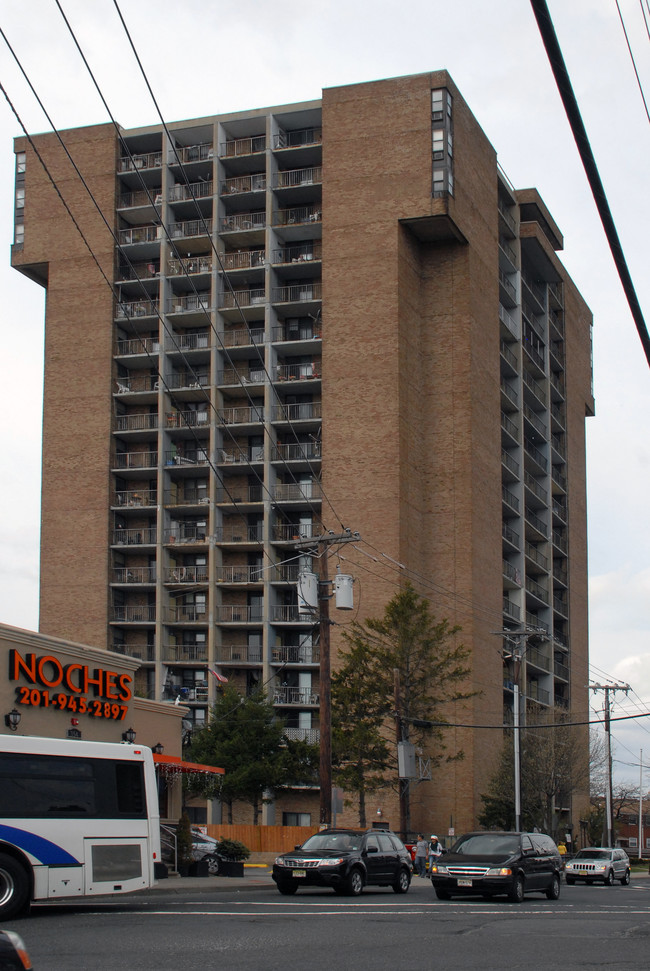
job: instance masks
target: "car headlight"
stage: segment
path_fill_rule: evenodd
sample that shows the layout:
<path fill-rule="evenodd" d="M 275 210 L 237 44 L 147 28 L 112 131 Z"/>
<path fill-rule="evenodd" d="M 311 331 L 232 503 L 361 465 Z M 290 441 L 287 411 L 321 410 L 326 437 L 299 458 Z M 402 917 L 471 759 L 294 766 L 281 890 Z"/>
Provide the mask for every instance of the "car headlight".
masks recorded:
<path fill-rule="evenodd" d="M 286 864 L 284 859 L 281 855 L 275 858 L 274 864 L 278 866 L 285 866 Z"/>
<path fill-rule="evenodd" d="M 491 868 L 486 872 L 486 876 L 511 876 L 512 872 L 511 868 L 504 867 L 502 868 L 494 867 L 496 868 Z"/>
<path fill-rule="evenodd" d="M 431 868 L 431 873 L 435 873 L 439 875 L 448 875 L 448 870 L 446 866 L 438 864 L 433 864 Z"/>
<path fill-rule="evenodd" d="M 575 867 L 574 866 L 571 862 L 565 864 L 565 869 L 567 870 L 571 870 Z"/>
<path fill-rule="evenodd" d="M 602 864 L 600 863 L 595 865 L 595 870 L 599 871 L 603 871 L 607 868 L 607 864 Z"/>
<path fill-rule="evenodd" d="M 338 866 L 344 862 L 344 858 L 325 858 L 320 860 L 320 866 Z"/>

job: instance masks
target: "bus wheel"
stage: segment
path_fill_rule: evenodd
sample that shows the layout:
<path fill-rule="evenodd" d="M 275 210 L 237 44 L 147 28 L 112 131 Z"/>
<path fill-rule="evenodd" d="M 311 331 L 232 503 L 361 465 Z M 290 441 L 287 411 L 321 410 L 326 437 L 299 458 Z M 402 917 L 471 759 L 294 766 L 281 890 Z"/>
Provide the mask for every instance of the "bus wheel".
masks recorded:
<path fill-rule="evenodd" d="M 29 901 L 29 882 L 27 874 L 23 866 L 10 856 L 0 853 L 0 918 L 9 919 L 20 913 Z"/>

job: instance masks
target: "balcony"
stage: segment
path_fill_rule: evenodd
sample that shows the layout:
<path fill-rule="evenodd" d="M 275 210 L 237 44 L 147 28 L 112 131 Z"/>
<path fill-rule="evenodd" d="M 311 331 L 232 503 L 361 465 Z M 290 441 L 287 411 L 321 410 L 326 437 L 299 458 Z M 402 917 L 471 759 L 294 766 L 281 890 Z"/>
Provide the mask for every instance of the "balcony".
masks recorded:
<path fill-rule="evenodd" d="M 533 533 L 538 541 L 548 539 L 548 525 L 541 520 L 532 510 L 526 507 L 525 512 L 525 519 L 527 524 L 530 528 L 529 532 Z"/>
<path fill-rule="evenodd" d="M 203 662 L 207 662 L 208 658 L 207 646 L 204 644 L 198 644 L 194 645 L 163 645 L 162 658 L 164 662 L 190 663 Z M 188 695 L 187 701 L 192 700 L 200 700 L 196 697 L 191 700 Z M 181 696 L 181 703 L 185 702 Z"/>
<path fill-rule="evenodd" d="M 320 660 L 320 651 L 318 647 L 304 645 L 300 646 L 276 646 L 271 649 L 271 664 L 302 664 L 307 665 L 314 664 L 318 664 Z"/>
<path fill-rule="evenodd" d="M 322 219 L 322 211 L 319 205 L 308 205 L 304 206 L 290 207 L 274 211 L 272 218 L 273 225 L 277 227 L 283 227 L 287 226 L 320 223 Z"/>
<path fill-rule="evenodd" d="M 541 584 L 529 576 L 526 576 L 526 583 L 525 581 L 526 592 L 544 605 L 549 605 L 549 597 L 548 590 Z"/>
<path fill-rule="evenodd" d="M 221 218 L 219 230 L 220 233 L 239 232 L 244 232 L 252 230 L 263 230 L 266 225 L 266 215 L 265 211 L 254 211 L 243 213 L 232 213 Z"/>
<path fill-rule="evenodd" d="M 138 339 L 120 340 L 116 341 L 116 356 L 129 356 L 144 355 L 149 356 L 158 354 L 160 350 L 160 345 L 158 341 L 151 338 L 143 337 Z"/>
<path fill-rule="evenodd" d="M 145 281 L 159 278 L 159 261 L 147 261 L 145 262 L 134 262 L 129 265 L 122 265 L 118 268 L 116 280 L 124 282 L 133 281 Z"/>
<path fill-rule="evenodd" d="M 301 707 L 318 706 L 320 700 L 318 691 L 304 688 L 283 686 L 274 688 L 273 697 L 273 704 L 277 706 L 296 706 Z"/>
<path fill-rule="evenodd" d="M 130 414 L 118 415 L 116 418 L 116 423 L 115 427 L 118 432 L 141 431 L 153 431 L 158 429 L 158 418 L 157 414 L 145 413 L 140 414 Z"/>
<path fill-rule="evenodd" d="M 178 566 L 167 568 L 164 572 L 162 581 L 166 584 L 183 584 L 187 583 L 192 584 L 207 583 L 209 578 L 207 565 L 188 565 L 186 566 Z"/>
<path fill-rule="evenodd" d="M 287 739 L 304 741 L 312 745 L 318 745 L 320 741 L 320 733 L 319 729 L 313 729 L 290 727 L 284 727 L 284 735 Z"/>
<path fill-rule="evenodd" d="M 264 410 L 263 406 L 252 406 L 250 407 L 238 407 L 224 408 L 219 411 L 218 416 L 219 420 L 224 424 L 256 424 L 264 421 Z"/>
<path fill-rule="evenodd" d="M 225 645 L 217 645 L 216 653 L 217 663 L 228 664 L 233 663 L 238 665 L 247 663 L 258 664 L 262 664 L 262 646 L 241 644 Z"/>
<path fill-rule="evenodd" d="M 233 584 L 244 584 L 261 583 L 264 578 L 264 571 L 261 567 L 245 565 L 236 565 L 217 567 L 215 571 L 215 579 L 217 583 L 226 585 Z"/>
<path fill-rule="evenodd" d="M 201 143 L 189 146 L 176 146 L 176 153 L 180 162 L 186 164 L 201 161 L 207 161 L 213 158 L 214 152 L 212 143 Z M 170 164 L 176 164 L 176 158 L 170 158 Z"/>
<path fill-rule="evenodd" d="M 281 364 L 277 365 L 276 373 L 278 382 L 293 381 L 299 381 L 320 379 L 321 375 L 321 360 L 299 364 Z"/>
<path fill-rule="evenodd" d="M 122 301 L 116 305 L 115 316 L 115 320 L 137 318 L 148 316 L 159 316 L 159 302 L 156 300 L 148 300 L 127 301 Z"/>
<path fill-rule="evenodd" d="M 278 189 L 291 188 L 301 186 L 307 186 L 322 183 L 322 166 L 319 165 L 281 171 L 276 174 L 274 187 Z"/>
<path fill-rule="evenodd" d="M 502 438 L 503 444 L 507 447 L 513 447 L 517 445 L 519 441 L 520 435 L 518 426 L 503 410 L 501 413 L 501 422 Z"/>
<path fill-rule="evenodd" d="M 208 448 L 181 448 L 177 446 L 175 449 L 165 451 L 165 466 L 204 466 L 209 464 L 209 459 Z"/>
<path fill-rule="evenodd" d="M 178 623 L 199 623 L 207 626 L 208 622 L 208 616 L 205 603 L 181 603 L 169 605 L 165 611 L 165 622 L 173 624 Z M 203 660 L 207 659 L 207 646 L 202 643 L 200 644 L 192 645 L 192 650 L 203 654 Z M 192 660 L 197 660 L 201 658 L 193 656 Z"/>
<path fill-rule="evenodd" d="M 504 596 L 503 599 L 503 612 L 506 617 L 514 620 L 519 621 L 521 614 L 520 607 Z"/>
<path fill-rule="evenodd" d="M 508 507 L 518 514 L 520 510 L 520 503 L 519 498 L 506 487 L 507 486 L 502 485 L 502 500 Z"/>
<path fill-rule="evenodd" d="M 154 225 L 144 225 L 125 228 L 118 231 L 118 241 L 120 245 L 127 245 L 143 243 L 150 243 L 159 241 L 162 236 L 162 230 L 160 226 Z"/>
<path fill-rule="evenodd" d="M 271 609 L 271 623 L 298 623 L 305 625 L 313 626 L 317 621 L 317 616 L 313 613 L 302 610 L 296 605 L 274 605 Z"/>
<path fill-rule="evenodd" d="M 263 286 L 258 288 L 240 289 L 225 292 L 219 295 L 219 309 L 229 309 L 246 307 L 265 303 L 265 290 Z"/>
<path fill-rule="evenodd" d="M 189 184 L 178 183 L 170 187 L 168 191 L 168 202 L 172 203 L 181 201 L 199 199 L 210 197 L 213 195 L 213 185 L 212 181 L 200 181 Z"/>
<path fill-rule="evenodd" d="M 547 396 L 544 390 L 532 375 L 528 371 L 524 369 L 523 374 L 523 382 L 527 389 L 532 392 L 537 401 L 546 409 L 547 404 Z"/>
<path fill-rule="evenodd" d="M 228 623 L 246 623 L 261 624 L 263 620 L 263 614 L 261 608 L 257 606 L 251 606 L 243 604 L 227 604 L 225 605 L 217 605 L 214 609 L 214 613 L 215 623 L 223 624 Z"/>
<path fill-rule="evenodd" d="M 273 528 L 273 540 L 279 542 L 285 542 L 308 538 L 319 535 L 322 531 L 319 525 L 312 523 L 289 524 L 283 523 L 276 523 Z"/>
<path fill-rule="evenodd" d="M 111 621 L 119 623 L 143 623 L 150 624 L 155 623 L 156 615 L 156 610 L 155 605 L 142 604 L 144 605 L 113 605 L 111 613 Z"/>
<path fill-rule="evenodd" d="M 170 258 L 167 263 L 167 276 L 206 274 L 211 273 L 213 266 L 212 258 L 208 256 L 201 256 L 199 257 L 178 259 L 180 258 Z"/>
<path fill-rule="evenodd" d="M 204 427 L 209 424 L 209 414 L 206 409 L 201 411 L 175 411 L 166 413 L 165 418 L 165 428 L 187 428 Z"/>
<path fill-rule="evenodd" d="M 280 131 L 273 136 L 273 150 L 280 150 L 314 145 L 318 145 L 322 143 L 322 128 L 308 128 L 294 131 Z"/>
<path fill-rule="evenodd" d="M 140 507 L 155 506 L 157 501 L 157 493 L 155 489 L 140 489 L 136 490 L 125 490 L 116 492 L 112 504 L 121 507 Z"/>
<path fill-rule="evenodd" d="M 520 546 L 520 535 L 506 523 L 502 523 L 502 538 L 516 551 L 518 551 Z"/>
<path fill-rule="evenodd" d="M 526 542 L 525 545 L 525 555 L 536 565 L 546 572 L 549 568 L 549 562 L 548 557 L 541 553 L 533 544 Z"/>
<path fill-rule="evenodd" d="M 239 525 L 225 525 L 217 529 L 215 538 L 217 543 L 228 544 L 236 544 L 259 543 L 263 541 L 263 528 L 262 524 L 247 525 L 246 523 Z"/>
<path fill-rule="evenodd" d="M 248 346 L 262 344 L 265 338 L 265 334 L 262 322 L 252 322 L 251 327 L 245 329 L 227 330 L 222 334 L 221 339 L 224 347 L 235 347 Z"/>
<path fill-rule="evenodd" d="M 306 420 L 320 420 L 322 412 L 322 404 L 320 400 L 317 401 L 303 402 L 273 406 L 273 422 L 288 421 L 294 422 Z"/>
<path fill-rule="evenodd" d="M 301 443 L 278 444 L 272 447 L 271 460 L 284 462 L 291 461 L 307 461 L 320 460 L 321 456 L 321 444 L 318 440 Z"/>
<path fill-rule="evenodd" d="M 528 472 L 525 472 L 524 477 L 524 482 L 527 489 L 545 506 L 548 504 L 548 493 L 546 489 L 540 485 L 536 478 Z"/>
<path fill-rule="evenodd" d="M 153 187 L 148 189 L 142 189 L 130 192 L 122 193 L 117 204 L 117 209 L 137 208 L 147 206 L 160 206 L 162 202 L 160 187 Z M 142 214 L 142 218 L 146 214 Z"/>
<path fill-rule="evenodd" d="M 253 463 L 259 463 L 263 462 L 264 456 L 264 451 L 263 446 L 250 446 L 246 444 L 242 445 L 235 443 L 235 447 L 227 449 L 223 448 L 218 450 L 218 464 L 235 465 L 240 464 L 248 466 Z"/>
<path fill-rule="evenodd" d="M 314 240 L 314 241 L 286 246 L 273 252 L 272 262 L 276 265 L 283 265 L 288 264 L 294 266 L 297 264 L 311 263 L 322 259 L 322 244 L 320 240 Z"/>
<path fill-rule="evenodd" d="M 502 465 L 510 474 L 507 478 L 519 479 L 520 469 L 519 464 L 510 453 L 502 449 L 501 457 Z"/>
<path fill-rule="evenodd" d="M 174 222 L 169 225 L 169 234 L 172 239 L 188 238 L 201 236 L 212 233 L 212 219 L 208 217 L 204 219 L 196 219 Z"/>
<path fill-rule="evenodd" d="M 303 303 L 315 301 L 320 301 L 322 298 L 322 286 L 320 282 L 312 281 L 305 281 L 298 284 L 276 287 L 272 287 L 272 303 Z"/>
<path fill-rule="evenodd" d="M 227 178 L 221 184 L 220 191 L 221 195 L 227 195 L 247 193 L 259 191 L 264 191 L 266 188 L 266 175 L 262 172 L 246 175 Z"/>
<path fill-rule="evenodd" d="M 536 701 L 546 705 L 550 704 L 550 692 L 540 687 L 537 681 L 527 681 L 526 686 L 526 694 L 528 699 Z"/>
<path fill-rule="evenodd" d="M 562 491 L 566 492 L 567 488 L 567 478 L 563 473 L 559 471 L 559 467 L 554 464 L 551 468 L 551 476 L 553 483 L 559 487 Z"/>
<path fill-rule="evenodd" d="M 548 460 L 543 454 L 532 442 L 526 435 L 524 438 L 524 447 L 527 458 L 528 457 L 533 461 L 541 472 L 545 474 L 548 470 Z"/>
<path fill-rule="evenodd" d="M 559 678 L 568 682 L 570 674 L 569 669 L 567 665 L 558 660 L 555 660 L 553 668 L 555 676 Z"/>
<path fill-rule="evenodd" d="M 222 488 L 216 489 L 216 502 L 220 504 L 225 504 L 260 503 L 263 498 L 263 487 L 259 482 L 242 487 L 240 484 L 236 486 L 232 486 L 232 493 Z"/>
<path fill-rule="evenodd" d="M 211 294 L 207 291 L 199 293 L 184 295 L 172 294 L 169 313 L 175 314 L 182 313 L 205 313 L 210 310 L 211 302 Z"/>
<path fill-rule="evenodd" d="M 229 368 L 218 373 L 218 384 L 221 386 L 238 386 L 250 384 L 264 385 L 267 376 L 265 370 L 261 366 L 258 368 L 252 368 L 240 367 L 239 369 Z"/>
<path fill-rule="evenodd" d="M 127 545 L 155 545 L 156 541 L 156 527 L 147 527 L 127 528 L 118 525 L 112 535 L 112 545 L 118 546 Z"/>
<path fill-rule="evenodd" d="M 191 522 L 187 522 L 174 525 L 164 532 L 163 542 L 167 544 L 199 544 L 207 542 L 207 524 L 204 522 L 197 523 Z"/>
<path fill-rule="evenodd" d="M 261 248 L 242 252 L 226 252 L 221 258 L 221 268 L 228 272 L 243 269 L 250 269 L 258 267 L 263 268 L 265 263 L 265 250 Z"/>
<path fill-rule="evenodd" d="M 269 578 L 271 582 L 292 583 L 297 583 L 300 567 L 298 563 L 279 563 L 271 567 L 269 571 Z"/>
<path fill-rule="evenodd" d="M 526 652 L 526 663 L 533 665 L 543 671 L 550 672 L 551 668 L 551 659 L 536 648 L 530 646 Z"/>
<path fill-rule="evenodd" d="M 112 583 L 121 584 L 152 584 L 156 582 L 156 571 L 155 567 L 117 567 L 112 570 Z"/>
<path fill-rule="evenodd" d="M 169 376 L 168 383 L 169 389 L 174 390 L 188 389 L 199 390 L 209 387 L 210 383 L 209 374 L 205 371 L 178 371 L 173 373 Z"/>
<path fill-rule="evenodd" d="M 152 153 L 138 154 L 132 154 L 120 157 L 118 161 L 118 172 L 122 173 L 161 167 L 163 162 L 160 150 Z"/>
<path fill-rule="evenodd" d="M 265 151 L 266 147 L 266 141 L 265 134 L 251 137 L 230 139 L 220 145 L 219 150 L 220 157 L 230 158 L 260 153 Z"/>
<path fill-rule="evenodd" d="M 528 405 L 524 405 L 523 409 L 525 418 L 529 422 L 533 429 L 541 435 L 543 439 L 547 439 L 548 435 L 548 427 Z"/>
<path fill-rule="evenodd" d="M 155 650 L 153 646 L 142 644 L 136 644 L 114 643 L 110 645 L 110 650 L 116 653 L 142 660 L 151 662 L 155 660 Z"/>
<path fill-rule="evenodd" d="M 504 578 L 516 587 L 521 587 L 521 571 L 508 561 L 504 559 L 502 562 L 502 570 Z"/>
<path fill-rule="evenodd" d="M 118 452 L 114 457 L 111 467 L 118 470 L 143 469 L 156 469 L 158 461 L 158 455 L 157 451 L 139 451 L 135 452 Z"/>

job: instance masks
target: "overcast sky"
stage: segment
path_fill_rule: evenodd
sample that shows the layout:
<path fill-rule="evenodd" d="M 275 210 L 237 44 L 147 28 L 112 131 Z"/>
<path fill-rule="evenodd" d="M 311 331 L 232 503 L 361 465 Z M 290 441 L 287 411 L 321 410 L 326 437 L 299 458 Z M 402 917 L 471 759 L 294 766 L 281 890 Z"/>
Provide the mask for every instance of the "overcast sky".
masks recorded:
<path fill-rule="evenodd" d="M 414 0 L 400 4 L 386 0 L 343 0 L 295 5 L 257 0 L 238 5 L 231 0 L 158 0 L 154 6 L 135 0 L 121 0 L 120 7 L 166 121 L 320 98 L 321 88 L 447 68 L 497 152 L 502 167 L 517 188 L 536 186 L 565 236 L 563 261 L 594 314 L 594 380 L 597 417 L 588 420 L 591 682 L 626 681 L 633 690 L 628 698 L 617 692 L 614 716 L 646 710 L 650 697 L 650 582 L 648 506 L 650 373 L 609 252 L 529 3 L 524 0 L 456 0 Z M 0 375 L 6 403 L 0 414 L 2 557 L 0 561 L 0 621 L 36 630 L 38 625 L 38 558 L 44 292 L 9 267 L 13 225 L 14 139 L 21 127 L 0 95 L 0 233 L 5 255 L 0 264 L 3 297 Z M 614 0 L 547 0 L 644 315 L 650 319 L 650 278 L 648 260 L 650 126 Z M 109 121 L 54 0 L 31 0 L 30 4 L 4 2 L 0 24 L 58 129 Z M 157 123 L 157 113 L 129 47 L 112 0 L 60 0 L 115 118 L 126 128 Z M 638 782 L 640 748 L 650 768 L 650 718 L 613 724 L 615 777 Z M 0 38 L 0 79 L 29 132 L 50 129 L 4 43 Z M 640 0 L 619 0 L 646 99 L 650 101 L 650 43 Z M 602 709 L 602 694 L 593 696 L 594 709 Z"/>

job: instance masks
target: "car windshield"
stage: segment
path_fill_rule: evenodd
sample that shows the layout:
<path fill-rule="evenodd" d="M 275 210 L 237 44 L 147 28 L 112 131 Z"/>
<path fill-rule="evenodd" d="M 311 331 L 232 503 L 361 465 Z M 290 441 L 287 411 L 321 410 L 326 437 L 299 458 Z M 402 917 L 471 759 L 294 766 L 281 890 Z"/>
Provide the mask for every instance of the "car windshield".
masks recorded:
<path fill-rule="evenodd" d="M 585 859 L 604 860 L 609 859 L 611 855 L 611 851 L 604 849 L 583 849 L 578 853 L 576 858 Z"/>
<path fill-rule="evenodd" d="M 452 852 L 463 855 L 474 856 L 489 856 L 496 855 L 500 856 L 511 855 L 518 852 L 520 843 L 518 835 L 483 833 L 481 834 L 474 834 L 461 839 L 453 848 Z"/>
<path fill-rule="evenodd" d="M 317 851 L 342 851 L 359 850 L 361 841 L 361 834 L 357 834 L 340 832 L 341 833 L 319 833 L 311 837 L 302 845 L 302 849 L 310 852 Z"/>

